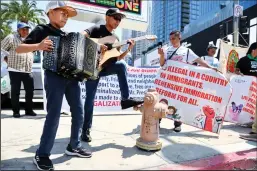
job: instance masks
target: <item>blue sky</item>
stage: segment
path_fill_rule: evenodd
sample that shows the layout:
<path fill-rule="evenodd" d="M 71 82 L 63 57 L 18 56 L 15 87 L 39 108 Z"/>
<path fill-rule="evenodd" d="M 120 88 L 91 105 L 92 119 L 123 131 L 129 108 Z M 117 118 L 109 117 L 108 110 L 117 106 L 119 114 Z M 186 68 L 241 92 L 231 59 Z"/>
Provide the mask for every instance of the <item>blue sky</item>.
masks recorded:
<path fill-rule="evenodd" d="M 94 23 L 90 23 L 86 22 L 78 21 L 70 19 L 69 19 L 67 23 L 64 28 L 65 31 L 72 32 L 80 32 L 94 25 Z M 46 6 L 49 1 L 37 1 L 37 7 L 41 9 L 45 10 Z M 121 40 L 122 29 L 117 29 L 115 32 L 120 39 Z M 17 23 L 13 23 L 12 26 L 13 30 L 16 30 Z M 45 18 L 47 19 L 47 15 Z M 48 23 L 48 20 L 47 21 Z"/>

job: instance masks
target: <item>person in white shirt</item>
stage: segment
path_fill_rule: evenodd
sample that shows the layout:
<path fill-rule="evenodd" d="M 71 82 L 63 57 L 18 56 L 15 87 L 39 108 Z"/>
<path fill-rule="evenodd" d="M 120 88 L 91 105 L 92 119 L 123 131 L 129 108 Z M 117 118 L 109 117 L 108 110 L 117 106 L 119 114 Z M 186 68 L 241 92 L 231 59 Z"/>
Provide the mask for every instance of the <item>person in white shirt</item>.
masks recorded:
<path fill-rule="evenodd" d="M 213 67 L 218 68 L 219 66 L 219 60 L 215 57 L 214 56 L 216 53 L 217 47 L 212 44 L 209 44 L 207 48 L 207 51 L 208 55 L 206 56 L 201 57 L 201 59 L 202 59 L 206 62 Z"/>
<path fill-rule="evenodd" d="M 181 46 L 181 35 L 180 31 L 172 31 L 170 34 L 170 43 L 173 45 L 164 50 L 161 48 L 158 49 L 158 53 L 160 56 L 160 64 L 162 67 L 166 65 L 166 61 L 169 60 L 174 60 L 186 63 L 192 64 L 196 63 L 204 67 L 216 70 L 217 72 L 218 70 L 214 67 L 213 67 L 208 64 L 194 53 L 191 49 L 187 48 L 188 47 Z M 174 131 L 176 132 L 180 132 L 182 123 L 177 121 L 174 121 L 174 127 L 175 125 Z M 161 123 L 161 118 L 160 121 Z"/>

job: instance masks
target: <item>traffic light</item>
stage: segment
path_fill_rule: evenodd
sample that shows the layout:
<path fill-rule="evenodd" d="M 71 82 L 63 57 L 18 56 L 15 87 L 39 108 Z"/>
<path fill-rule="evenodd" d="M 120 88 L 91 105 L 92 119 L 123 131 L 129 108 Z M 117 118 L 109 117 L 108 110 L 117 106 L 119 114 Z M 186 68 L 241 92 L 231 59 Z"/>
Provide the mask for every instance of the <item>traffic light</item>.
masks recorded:
<path fill-rule="evenodd" d="M 239 31 L 242 35 L 242 33 L 247 33 L 248 29 L 248 17 L 246 16 L 241 16 L 239 20 Z"/>

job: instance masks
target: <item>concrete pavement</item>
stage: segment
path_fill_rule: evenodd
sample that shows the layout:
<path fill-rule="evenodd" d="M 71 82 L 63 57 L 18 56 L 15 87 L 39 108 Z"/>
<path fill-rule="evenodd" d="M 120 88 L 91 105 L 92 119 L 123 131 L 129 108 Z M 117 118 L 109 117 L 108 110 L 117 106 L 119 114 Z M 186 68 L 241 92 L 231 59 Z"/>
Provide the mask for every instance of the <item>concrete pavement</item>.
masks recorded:
<path fill-rule="evenodd" d="M 256 143 L 243 140 L 238 138 L 240 133 L 248 133 L 250 129 L 228 123 L 225 123 L 219 136 L 215 134 L 203 131 L 194 127 L 183 125 L 181 133 L 172 132 L 173 124 L 172 120 L 163 119 L 160 131 L 160 138 L 163 143 L 163 147 L 161 151 L 153 152 L 148 152 L 140 150 L 135 146 L 136 140 L 140 135 L 141 114 L 137 112 L 129 114 L 119 113 L 115 113 L 98 113 L 94 115 L 93 121 L 92 136 L 93 140 L 90 144 L 83 143 L 84 146 L 90 148 L 93 152 L 92 158 L 86 158 L 69 157 L 64 154 L 65 149 L 69 141 L 71 117 L 66 115 L 61 115 L 60 125 L 58 129 L 56 140 L 52 152 L 51 158 L 53 161 L 56 170 L 90 170 L 111 169 L 120 170 L 124 169 L 133 170 L 149 170 L 168 168 L 173 165 L 220 155 L 242 151 L 252 150 L 256 147 Z M 35 152 L 38 146 L 45 118 L 45 112 L 42 110 L 35 110 L 39 115 L 35 117 L 30 117 L 12 118 L 12 114 L 10 110 L 1 110 L 1 170 L 35 170 L 36 168 L 32 161 Z M 219 159 L 219 161 L 226 160 L 225 157 Z"/>

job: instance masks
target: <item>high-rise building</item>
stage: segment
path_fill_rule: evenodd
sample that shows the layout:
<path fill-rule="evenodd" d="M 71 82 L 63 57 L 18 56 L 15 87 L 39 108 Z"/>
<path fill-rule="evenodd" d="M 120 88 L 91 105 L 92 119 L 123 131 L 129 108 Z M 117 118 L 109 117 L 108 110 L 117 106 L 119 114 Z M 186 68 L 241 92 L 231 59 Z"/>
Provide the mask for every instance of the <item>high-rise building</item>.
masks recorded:
<path fill-rule="evenodd" d="M 132 38 L 132 30 L 124 29 L 122 31 L 122 40 L 127 40 L 131 38 Z M 131 59 L 132 61 L 131 57 L 132 58 L 131 52 L 129 55 L 125 56 L 124 60 L 128 63 L 127 64 L 131 65 Z M 121 50 L 122 51 L 123 51 L 127 50 L 127 46 L 123 46 Z"/>
<path fill-rule="evenodd" d="M 193 21 L 184 28 L 184 31 L 182 35 L 182 39 L 185 39 L 193 35 L 210 27 L 232 16 L 233 12 L 234 0 L 217 0 L 213 1 L 209 0 L 204 0 L 206 1 L 199 1 L 199 15 L 200 15 L 196 21 Z M 244 7 L 242 8 L 245 10 L 257 4 L 257 0 L 239 0 L 239 4 Z M 232 21 L 230 21 L 230 26 L 232 23 Z M 196 0 L 192 0 L 196 2 L 198 1 Z"/>
<path fill-rule="evenodd" d="M 212 11 L 216 11 L 224 7 L 228 4 L 234 0 L 173 0 L 162 1 L 156 0 L 152 0 L 152 27 L 151 29 L 153 33 L 157 35 L 159 41 L 163 42 L 167 42 L 169 38 L 169 33 L 173 30 L 178 30 L 183 31 L 185 26 L 192 22 L 197 20 L 199 17 L 204 16 Z M 257 0 L 239 0 L 239 4 L 243 6 L 245 9 L 255 5 Z"/>
<path fill-rule="evenodd" d="M 152 1 L 152 32 L 157 35 L 159 43 L 160 42 L 167 42 L 169 38 L 169 33 L 174 30 L 178 30 L 183 31 L 184 27 L 191 22 L 195 20 L 199 17 L 200 13 L 199 12 L 199 6 L 200 2 L 195 0 L 195 1 L 190 0 L 170 1 L 158 1 L 154 0 L 156 1 Z"/>
<path fill-rule="evenodd" d="M 191 0 L 190 3 L 190 22 L 192 22 L 198 19 L 201 14 L 200 13 L 200 3 L 203 1 Z"/>
<path fill-rule="evenodd" d="M 133 48 L 131 53 L 132 57 L 132 61 L 133 61 L 139 58 L 143 57 L 143 51 L 145 51 L 148 47 L 152 45 L 152 41 L 144 40 L 139 40 L 141 41 L 137 41 L 134 48 Z M 126 30 L 124 34 L 130 35 L 131 32 L 131 37 L 128 38 L 132 38 L 144 36 L 149 34 L 153 34 L 151 30 L 151 25 L 152 19 L 151 21 L 152 13 L 152 7 L 151 5 L 152 1 L 148 1 L 149 5 L 148 3 L 148 27 L 146 31 L 147 32 L 134 31 Z M 123 36 L 125 36 L 124 38 L 127 36 L 125 35 Z"/>
<path fill-rule="evenodd" d="M 248 9 L 246 8 L 252 7 L 252 6 L 257 4 L 257 0 L 239 0 L 239 4 L 243 6 L 244 9 Z"/>
<path fill-rule="evenodd" d="M 200 1 L 200 9 L 199 7 L 200 11 L 200 15 L 202 16 L 205 15 L 211 11 L 215 11 L 221 9 L 230 3 L 234 1 L 232 0 L 216 0 L 212 1 L 210 0 L 206 0 L 204 1 Z M 239 4 L 243 6 L 244 9 L 246 9 L 256 4 L 257 2 L 257 0 L 239 0 Z"/>

